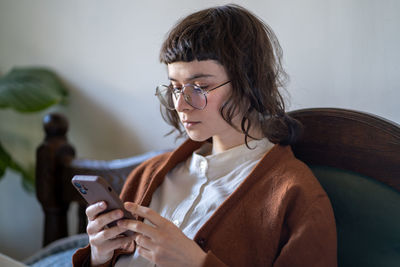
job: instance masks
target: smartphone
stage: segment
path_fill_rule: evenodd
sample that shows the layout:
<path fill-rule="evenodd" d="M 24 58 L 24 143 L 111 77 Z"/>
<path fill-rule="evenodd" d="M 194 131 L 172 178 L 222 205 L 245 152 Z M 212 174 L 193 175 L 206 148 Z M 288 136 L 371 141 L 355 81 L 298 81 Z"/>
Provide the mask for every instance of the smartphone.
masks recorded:
<path fill-rule="evenodd" d="M 123 218 L 134 219 L 132 215 L 124 208 L 123 203 L 117 194 L 111 186 L 105 179 L 100 176 L 80 175 L 75 175 L 71 181 L 73 185 L 78 191 L 90 206 L 91 205 L 101 201 L 105 201 L 107 205 L 107 209 L 99 214 L 101 214 L 109 212 L 113 210 L 118 209 L 122 210 L 124 214 Z M 116 225 L 117 220 L 107 225 L 108 227 L 112 227 Z M 128 236 L 134 233 L 131 231 L 127 231 L 122 234 Z"/>

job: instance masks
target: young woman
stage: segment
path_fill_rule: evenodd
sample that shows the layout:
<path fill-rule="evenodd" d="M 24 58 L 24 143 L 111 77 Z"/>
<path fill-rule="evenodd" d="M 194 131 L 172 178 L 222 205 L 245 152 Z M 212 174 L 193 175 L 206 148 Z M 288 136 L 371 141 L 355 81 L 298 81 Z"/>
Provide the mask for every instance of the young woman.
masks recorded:
<path fill-rule="evenodd" d="M 280 63 L 281 53 L 279 44 L 271 29 L 247 10 L 237 5 L 227 5 L 199 11 L 181 20 L 172 30 L 162 46 L 160 60 L 167 65 L 169 85 L 157 87 L 156 93 L 163 106 L 162 116 L 182 135 L 186 134 L 190 138 L 173 152 L 160 155 L 144 163 L 133 171 L 127 179 L 121 194 L 126 208 L 139 220 L 119 220 L 117 226 L 110 228 L 104 227 L 110 222 L 121 218 L 122 213 L 119 209 L 100 215 L 107 205 L 103 202 L 87 207 L 89 246 L 76 252 L 73 259 L 75 265 L 156 266 L 336 266 L 336 232 L 334 216 L 328 197 L 307 166 L 295 158 L 289 145 L 295 141 L 300 128 L 298 123 L 285 114 L 283 100 L 278 90 L 283 84 L 285 76 Z M 129 238 L 120 234 L 128 229 L 134 231 L 135 235 Z"/>

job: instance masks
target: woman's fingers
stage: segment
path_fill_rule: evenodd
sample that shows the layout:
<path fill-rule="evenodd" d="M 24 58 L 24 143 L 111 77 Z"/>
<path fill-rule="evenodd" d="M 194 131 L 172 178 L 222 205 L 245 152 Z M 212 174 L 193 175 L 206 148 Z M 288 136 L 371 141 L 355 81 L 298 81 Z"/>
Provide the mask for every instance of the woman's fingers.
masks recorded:
<path fill-rule="evenodd" d="M 137 233 L 150 237 L 152 239 L 156 238 L 158 235 L 157 231 L 154 227 L 144 223 L 144 222 L 139 221 L 135 220 L 126 219 L 118 221 L 117 225 L 122 228 L 126 230 L 130 230 Z"/>
<path fill-rule="evenodd" d="M 135 241 L 137 245 L 137 252 L 142 256 L 157 265 L 162 266 L 189 266 L 194 261 L 200 264 L 204 259 L 206 254 L 202 250 L 194 241 L 186 237 L 182 231 L 171 222 L 164 218 L 156 212 L 149 208 L 130 202 L 124 203 L 126 209 L 133 214 L 146 219 L 145 223 L 144 221 L 125 219 L 117 221 L 117 225 L 128 230 L 130 230 L 136 233 Z"/>
<path fill-rule="evenodd" d="M 137 234 L 136 238 L 135 236 L 135 241 L 137 245 L 137 252 L 143 257 L 152 262 L 154 262 L 153 255 L 154 255 L 153 251 L 155 247 L 155 243 L 149 238 L 141 234 Z"/>
<path fill-rule="evenodd" d="M 96 247 L 98 253 L 103 254 L 105 254 L 120 248 L 126 248 L 133 240 L 133 238 L 131 237 L 120 237 L 109 240 L 106 241 L 108 242 L 104 242 L 100 245 L 95 243 L 92 244 L 91 242 L 91 245 Z"/>
<path fill-rule="evenodd" d="M 89 221 L 93 221 L 99 213 L 105 210 L 107 206 L 105 202 L 104 201 L 100 201 L 87 207 L 86 210 L 86 214 Z"/>
<path fill-rule="evenodd" d="M 90 234 L 88 235 L 97 233 L 104 229 L 105 226 L 110 223 L 123 217 L 123 212 L 120 210 L 114 210 L 112 211 L 98 216 L 93 220 L 89 221 L 87 228 L 87 233 Z"/>
<path fill-rule="evenodd" d="M 171 230 L 175 230 L 176 226 L 153 210 L 149 208 L 130 202 L 127 202 L 123 204 L 127 210 L 133 214 L 141 217 L 145 219 L 153 225 L 150 225 L 141 221 L 137 220 L 122 220 L 118 221 L 118 225 L 127 229 L 146 236 L 155 242 L 164 242 L 168 235 L 166 233 L 170 232 Z"/>
<path fill-rule="evenodd" d="M 124 202 L 124 207 L 130 212 L 146 219 L 156 226 L 160 226 L 166 222 L 167 220 L 158 214 L 158 213 L 151 209 L 147 207 L 141 206 L 135 203 L 131 202 Z"/>
<path fill-rule="evenodd" d="M 137 245 L 147 250 L 152 250 L 150 249 L 154 248 L 155 244 L 151 239 L 141 234 L 137 234 L 135 238 L 135 241 Z"/>
<path fill-rule="evenodd" d="M 114 227 L 104 229 L 96 234 L 94 236 L 95 239 L 104 240 L 109 240 L 126 236 L 122 235 L 121 234 L 126 231 L 126 229 L 118 226 L 114 226 Z M 130 237 L 131 240 L 133 240 L 133 237 Z"/>
<path fill-rule="evenodd" d="M 134 239 L 134 236 L 125 236 L 120 234 L 127 230 L 119 226 L 105 227 L 112 222 L 120 219 L 124 216 L 122 210 L 114 210 L 109 212 L 103 213 L 107 207 L 106 202 L 102 201 L 89 206 L 86 210 L 86 214 L 88 219 L 87 232 L 89 236 L 89 240 L 91 247 L 91 260 L 94 265 L 103 263 L 109 260 L 114 253 L 114 250 L 120 248 L 125 249 L 131 245 Z"/>

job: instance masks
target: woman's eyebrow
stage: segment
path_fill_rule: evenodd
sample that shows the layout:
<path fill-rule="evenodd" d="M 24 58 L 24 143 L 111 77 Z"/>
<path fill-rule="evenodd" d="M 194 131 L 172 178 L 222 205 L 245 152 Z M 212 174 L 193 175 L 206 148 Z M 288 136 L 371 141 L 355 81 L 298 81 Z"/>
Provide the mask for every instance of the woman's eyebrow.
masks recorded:
<path fill-rule="evenodd" d="M 214 77 L 215 76 L 211 74 L 207 74 L 199 73 L 200 74 L 195 74 L 191 76 L 187 79 L 186 80 L 186 81 L 190 81 L 195 79 L 202 78 Z M 172 77 L 168 76 L 168 78 L 170 81 L 174 81 L 177 82 L 177 79 L 176 79 Z"/>

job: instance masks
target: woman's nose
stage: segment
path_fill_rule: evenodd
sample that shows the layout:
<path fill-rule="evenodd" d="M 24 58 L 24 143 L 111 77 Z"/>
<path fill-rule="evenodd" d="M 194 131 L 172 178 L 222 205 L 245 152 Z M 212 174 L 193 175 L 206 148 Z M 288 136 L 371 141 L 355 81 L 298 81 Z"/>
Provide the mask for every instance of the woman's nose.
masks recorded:
<path fill-rule="evenodd" d="M 185 98 L 186 96 L 182 93 L 180 93 L 178 97 L 174 102 L 175 107 L 176 111 L 180 112 L 191 109 L 192 107 L 186 102 Z"/>

